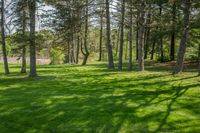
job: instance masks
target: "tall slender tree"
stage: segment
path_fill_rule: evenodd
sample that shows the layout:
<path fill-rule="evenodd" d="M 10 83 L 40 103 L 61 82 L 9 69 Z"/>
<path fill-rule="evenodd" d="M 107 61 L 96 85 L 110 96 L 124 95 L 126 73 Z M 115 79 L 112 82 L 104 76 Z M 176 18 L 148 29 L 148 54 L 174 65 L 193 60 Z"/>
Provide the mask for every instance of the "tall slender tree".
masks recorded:
<path fill-rule="evenodd" d="M 139 37 L 138 52 L 138 70 L 140 71 L 144 71 L 144 51 L 145 35 L 145 20 L 146 22 L 145 18 L 146 12 L 145 13 L 146 4 L 145 0 L 141 0 L 140 6 L 139 9 L 140 14 L 139 17 L 139 22 L 138 20 L 139 26 Z"/>
<path fill-rule="evenodd" d="M 121 10 L 121 24 L 120 29 L 121 27 L 120 38 L 120 44 L 119 55 L 118 70 L 121 71 L 122 71 L 123 58 L 123 54 L 124 40 L 124 25 L 125 11 L 125 0 L 122 0 L 121 7 L 122 5 Z"/>
<path fill-rule="evenodd" d="M 1 32 L 2 46 L 2 50 L 4 65 L 4 70 L 5 74 L 9 74 L 9 70 L 7 56 L 6 46 L 6 42 L 5 27 L 5 5 L 4 0 L 1 0 Z"/>
<path fill-rule="evenodd" d="M 127 70 L 130 71 L 132 71 L 133 59 L 132 55 L 133 57 L 133 12 L 132 1 L 130 1 L 130 21 L 129 30 L 130 28 L 129 33 L 129 62 Z"/>
<path fill-rule="evenodd" d="M 183 10 L 184 14 L 184 18 L 183 20 L 184 24 L 183 31 L 182 35 L 179 49 L 178 56 L 176 64 L 174 71 L 174 75 L 175 74 L 182 72 L 184 64 L 184 58 L 186 50 L 189 33 L 190 27 L 190 16 L 191 4 L 191 0 L 183 0 L 184 8 Z"/>
<path fill-rule="evenodd" d="M 200 45 L 199 43 L 198 56 L 198 74 L 200 77 Z"/>
<path fill-rule="evenodd" d="M 37 76 L 36 63 L 36 47 L 35 38 L 36 22 L 36 0 L 28 0 L 29 13 L 30 21 L 30 72 L 29 76 L 32 77 L 33 77 Z"/>
<path fill-rule="evenodd" d="M 103 60 L 102 59 L 102 50 L 103 36 L 103 17 L 104 11 L 102 7 L 101 7 L 100 11 L 101 9 L 100 13 L 101 11 L 100 16 L 100 30 L 99 43 L 99 61 Z"/>
<path fill-rule="evenodd" d="M 173 1 L 172 14 L 172 28 L 171 39 L 170 54 L 170 59 L 171 61 L 175 60 L 175 41 L 176 43 L 175 35 L 175 31 L 176 17 L 176 1 L 175 0 Z"/>
<path fill-rule="evenodd" d="M 162 32 L 164 31 L 162 31 L 163 29 L 161 24 L 160 28 L 160 32 L 161 34 L 159 40 L 159 50 L 160 48 L 159 53 L 159 57 L 161 62 L 164 62 L 164 56 L 163 43 L 163 36 Z M 162 3 L 163 2 L 159 3 L 159 12 L 160 22 L 162 22 L 162 14 L 163 10 Z"/>
<path fill-rule="evenodd" d="M 106 23 L 107 21 L 106 26 L 106 35 L 107 39 L 106 37 L 106 43 L 108 54 L 108 68 L 110 69 L 114 69 L 114 64 L 113 57 L 112 48 L 110 36 L 111 35 L 110 20 L 110 5 L 109 0 L 106 0 Z"/>
<path fill-rule="evenodd" d="M 84 46 L 85 50 L 84 57 L 82 65 L 86 65 L 89 55 L 89 52 L 87 47 L 88 43 L 87 45 L 88 41 L 88 14 L 89 16 L 88 11 L 88 0 L 86 0 L 86 4 L 85 15 L 85 27 L 84 42 Z"/>

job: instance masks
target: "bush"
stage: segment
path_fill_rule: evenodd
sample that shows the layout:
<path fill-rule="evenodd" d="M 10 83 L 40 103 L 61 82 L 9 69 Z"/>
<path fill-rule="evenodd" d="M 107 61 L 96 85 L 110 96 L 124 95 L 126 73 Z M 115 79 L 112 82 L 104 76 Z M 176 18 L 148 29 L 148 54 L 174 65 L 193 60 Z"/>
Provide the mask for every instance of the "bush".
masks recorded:
<path fill-rule="evenodd" d="M 62 64 L 64 59 L 64 57 L 63 50 L 59 48 L 51 48 L 50 51 L 50 60 L 51 60 L 50 64 Z"/>

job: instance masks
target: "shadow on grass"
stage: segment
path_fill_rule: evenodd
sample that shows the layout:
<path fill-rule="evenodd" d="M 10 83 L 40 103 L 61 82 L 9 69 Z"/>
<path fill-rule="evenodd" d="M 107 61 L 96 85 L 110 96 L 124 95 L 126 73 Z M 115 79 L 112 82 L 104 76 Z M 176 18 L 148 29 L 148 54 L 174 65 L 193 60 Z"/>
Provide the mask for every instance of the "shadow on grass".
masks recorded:
<path fill-rule="evenodd" d="M 174 78 L 168 74 L 135 75 L 128 77 L 124 77 L 124 73 L 112 72 L 107 73 L 102 67 L 91 65 L 88 71 L 85 67 L 75 66 L 72 71 L 69 67 L 65 67 L 59 66 L 55 69 L 51 67 L 41 66 L 39 71 L 43 76 L 32 79 L 21 77 L 19 78 L 11 77 L 0 79 L 0 87 L 5 88 L 0 90 L 0 128 L 2 133 L 7 132 L 65 132 L 106 132 L 110 133 L 123 132 L 148 132 L 152 133 L 163 132 L 172 132 L 179 131 L 198 132 L 200 128 L 199 120 L 200 116 L 199 105 L 200 102 L 199 95 L 193 95 L 193 88 L 197 88 L 200 84 L 197 82 L 190 84 L 185 84 L 181 82 L 196 80 L 196 76 L 176 77 Z"/>

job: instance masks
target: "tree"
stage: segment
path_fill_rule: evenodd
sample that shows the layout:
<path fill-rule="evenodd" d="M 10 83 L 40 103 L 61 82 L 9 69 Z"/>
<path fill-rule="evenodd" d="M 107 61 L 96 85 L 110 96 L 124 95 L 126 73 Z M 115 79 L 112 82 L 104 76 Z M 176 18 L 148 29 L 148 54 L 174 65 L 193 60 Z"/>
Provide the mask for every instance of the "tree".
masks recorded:
<path fill-rule="evenodd" d="M 144 51 L 145 35 L 145 16 L 146 12 L 145 14 L 146 2 L 143 0 L 141 0 L 140 6 L 139 9 L 139 21 L 138 19 L 139 27 L 139 37 L 138 52 L 138 70 L 140 71 L 144 71 Z"/>
<path fill-rule="evenodd" d="M 19 49 L 21 50 L 22 65 L 21 66 L 21 73 L 26 73 L 26 48 L 27 44 L 26 29 L 28 23 L 27 22 L 28 17 L 27 16 L 27 0 L 20 0 L 18 1 L 17 1 L 16 5 L 14 5 L 16 8 L 16 10 L 14 10 L 16 15 L 16 20 L 13 22 L 17 25 L 16 29 L 17 29 L 16 33 L 17 31 L 17 42 L 20 43 Z"/>
<path fill-rule="evenodd" d="M 200 77 L 200 45 L 199 43 L 198 56 L 198 74 Z"/>
<path fill-rule="evenodd" d="M 124 25 L 125 11 L 125 0 L 122 0 L 121 7 L 122 5 L 121 10 L 121 23 L 120 30 L 121 28 L 120 39 L 120 44 L 119 55 L 118 70 L 121 71 L 122 71 L 123 58 L 123 54 L 124 40 Z"/>
<path fill-rule="evenodd" d="M 100 14 L 99 12 L 100 20 L 100 26 L 99 39 L 99 61 L 103 60 L 102 59 L 102 50 L 103 36 L 103 30 L 104 20 L 103 22 L 104 18 L 104 9 L 102 5 L 103 5 L 101 2 L 102 2 L 104 1 L 100 1 L 100 3 L 101 4 L 100 7 L 100 12 L 99 10 Z"/>
<path fill-rule="evenodd" d="M 30 22 L 30 72 L 29 76 L 32 77 L 33 77 L 37 76 L 36 63 L 36 50 L 35 35 L 36 17 L 35 19 L 36 15 L 36 0 L 29 0 L 28 3 L 29 10 Z"/>
<path fill-rule="evenodd" d="M 161 33 L 159 40 L 158 44 L 159 42 L 159 50 L 160 48 L 159 53 L 159 57 L 161 62 L 164 62 L 164 57 L 163 44 L 163 38 L 162 31 L 163 33 L 162 29 L 163 31 L 162 26 L 160 26 L 160 35 Z M 162 15 L 163 9 L 162 4 L 164 3 L 160 2 L 159 3 L 159 12 L 160 22 L 162 22 Z"/>
<path fill-rule="evenodd" d="M 89 52 L 87 47 L 87 43 L 88 39 L 87 41 L 88 37 L 88 0 L 86 0 L 86 4 L 85 15 L 85 32 L 84 36 L 85 34 L 84 39 L 84 43 L 85 53 L 83 53 L 84 55 L 84 57 L 82 65 L 86 65 L 88 57 L 89 57 Z"/>
<path fill-rule="evenodd" d="M 175 60 L 175 40 L 176 42 L 175 35 L 175 31 L 176 17 L 176 1 L 173 1 L 172 14 L 172 28 L 171 39 L 170 54 L 170 59 L 171 61 Z"/>
<path fill-rule="evenodd" d="M 188 38 L 189 34 L 190 26 L 190 12 L 191 4 L 191 0 L 183 0 L 184 7 L 183 11 L 184 13 L 184 17 L 183 21 L 184 23 L 184 27 L 182 35 L 179 49 L 178 56 L 176 64 L 174 71 L 174 75 L 175 74 L 182 72 L 184 63 L 184 58 L 187 45 Z"/>
<path fill-rule="evenodd" d="M 110 5 L 109 0 L 106 0 L 106 22 L 107 20 L 106 27 L 106 35 L 107 39 L 106 37 L 106 43 L 108 54 L 108 68 L 110 69 L 114 69 L 114 64 L 113 57 L 112 48 L 110 36 L 111 35 L 110 24 Z"/>
<path fill-rule="evenodd" d="M 1 32 L 2 46 L 3 59 L 4 63 L 4 70 L 5 74 L 9 74 L 9 70 L 7 56 L 6 47 L 6 43 L 5 28 L 5 10 L 4 5 L 5 7 L 4 2 L 4 0 L 1 0 Z"/>
<path fill-rule="evenodd" d="M 130 1 L 130 21 L 129 30 L 130 28 L 129 33 L 129 62 L 127 70 L 130 71 L 132 71 L 132 67 L 133 61 L 132 63 L 133 58 L 132 60 L 133 53 L 132 55 L 133 51 L 133 12 L 132 1 Z"/>

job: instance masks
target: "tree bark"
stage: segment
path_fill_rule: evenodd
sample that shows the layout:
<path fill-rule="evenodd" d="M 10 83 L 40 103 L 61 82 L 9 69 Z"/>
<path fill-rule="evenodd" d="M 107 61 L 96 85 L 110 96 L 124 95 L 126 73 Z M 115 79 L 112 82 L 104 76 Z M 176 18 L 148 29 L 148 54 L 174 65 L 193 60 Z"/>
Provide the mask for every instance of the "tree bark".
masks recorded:
<path fill-rule="evenodd" d="M 133 58 L 132 60 L 133 53 L 132 55 L 133 51 L 132 49 L 134 48 L 132 48 L 133 46 L 132 42 L 133 44 L 133 13 L 132 15 L 133 12 L 132 7 L 132 3 L 131 1 L 130 14 L 130 28 L 129 26 L 130 30 L 129 33 L 130 31 L 129 36 L 129 62 L 127 70 L 129 71 L 133 71 L 132 70 L 133 61 L 132 63 Z"/>
<path fill-rule="evenodd" d="M 171 61 L 175 60 L 175 30 L 176 16 L 176 2 L 174 1 L 173 5 L 173 9 L 172 13 L 173 17 L 172 22 L 173 23 L 172 26 L 172 32 L 171 39 L 170 54 L 170 59 Z"/>
<path fill-rule="evenodd" d="M 120 25 L 117 32 L 117 36 L 116 49 L 116 57 L 117 57 L 119 49 L 119 45 L 120 35 Z"/>
<path fill-rule="evenodd" d="M 101 61 L 102 60 L 102 42 L 103 42 L 103 13 L 102 13 L 100 18 L 101 20 L 100 20 L 100 38 L 99 38 L 99 61 Z M 102 11 L 103 12 L 103 11 Z"/>
<path fill-rule="evenodd" d="M 23 41 L 22 54 L 22 60 L 21 73 L 26 73 L 26 47 Z M 23 16 L 22 20 L 23 18 L 22 23 L 22 29 L 23 31 L 22 30 L 23 34 L 22 32 L 23 36 L 25 36 L 26 24 L 26 13 L 24 7 L 23 9 L 23 15 L 21 16 Z"/>
<path fill-rule="evenodd" d="M 22 51 L 22 60 L 21 73 L 26 73 L 26 46 L 23 46 Z"/>
<path fill-rule="evenodd" d="M 135 53 L 136 53 L 136 60 L 138 60 L 138 46 L 139 46 L 139 23 L 137 22 L 137 28 L 136 28 L 136 52 Z M 139 17 L 137 17 L 137 20 Z M 138 15 L 139 16 L 139 15 Z"/>
<path fill-rule="evenodd" d="M 145 51 L 144 55 L 144 59 L 147 59 L 148 57 L 149 47 L 149 43 L 151 28 L 150 29 L 151 19 L 151 9 L 149 9 L 147 15 L 147 26 L 145 34 L 145 42 L 144 53 Z M 149 4 L 149 8 L 151 8 L 151 4 Z"/>
<path fill-rule="evenodd" d="M 84 44 L 85 51 L 86 53 L 84 55 L 83 61 L 82 65 L 86 65 L 87 63 L 88 58 L 89 56 L 89 52 L 87 46 L 88 41 L 87 43 L 88 39 L 88 0 L 86 0 L 86 10 L 85 15 L 86 13 L 85 26 L 85 31 Z"/>
<path fill-rule="evenodd" d="M 79 62 L 79 57 L 80 45 L 80 39 L 79 34 L 77 40 L 77 44 L 76 57 L 76 64 L 80 63 Z"/>
<path fill-rule="evenodd" d="M 154 39 L 151 52 L 151 60 L 153 60 L 154 59 L 155 47 L 156 42 L 155 39 Z"/>
<path fill-rule="evenodd" d="M 200 76 L 200 44 L 199 44 L 198 57 L 198 76 Z"/>
<path fill-rule="evenodd" d="M 110 32 L 111 34 L 110 25 L 110 8 L 109 10 L 110 7 L 109 0 L 106 0 L 106 22 L 107 20 L 106 27 L 106 33 L 107 39 L 106 43 L 108 52 L 108 68 L 110 69 L 114 69 L 114 64 L 113 57 L 112 48 L 110 36 L 111 35 Z"/>
<path fill-rule="evenodd" d="M 178 55 L 177 61 L 176 64 L 174 71 L 174 74 L 178 74 L 178 73 L 182 72 L 184 63 L 184 60 L 187 44 L 189 34 L 190 26 L 190 12 L 191 4 L 191 0 L 183 0 L 184 4 L 184 6 L 185 6 L 183 10 L 184 14 L 184 26 L 183 33 L 181 39 Z"/>
<path fill-rule="evenodd" d="M 146 3 L 142 0 L 141 3 L 140 11 L 139 20 L 139 38 L 138 53 L 138 70 L 140 71 L 144 71 L 144 53 L 143 55 L 144 50 L 145 36 L 145 13 Z"/>
<path fill-rule="evenodd" d="M 125 9 L 125 0 L 122 0 L 121 15 L 122 15 L 121 18 L 121 27 L 120 42 L 120 46 L 119 55 L 118 70 L 121 71 L 122 71 L 123 59 L 123 54 L 124 40 L 124 23 Z"/>
<path fill-rule="evenodd" d="M 9 70 L 7 56 L 6 46 L 6 42 L 5 37 L 6 39 L 5 34 L 5 11 L 4 4 L 4 0 L 1 0 L 1 31 L 2 45 L 2 52 L 3 56 L 4 68 L 4 72 L 5 74 L 9 74 Z"/>
<path fill-rule="evenodd" d="M 163 35 L 161 34 L 159 41 L 160 46 L 159 44 L 160 48 L 160 61 L 163 62 L 164 62 L 164 56 L 163 43 Z M 162 5 L 160 5 L 160 21 L 162 17 Z M 162 27 L 160 27 L 160 31 L 162 34 Z"/>
<path fill-rule="evenodd" d="M 34 0 L 29 0 L 29 7 L 30 23 L 30 72 L 29 77 L 33 77 L 37 76 L 36 63 L 36 50 L 35 37 L 35 33 L 36 19 L 35 21 L 36 13 L 36 1 Z"/>

